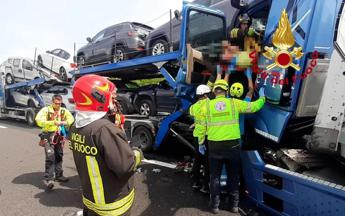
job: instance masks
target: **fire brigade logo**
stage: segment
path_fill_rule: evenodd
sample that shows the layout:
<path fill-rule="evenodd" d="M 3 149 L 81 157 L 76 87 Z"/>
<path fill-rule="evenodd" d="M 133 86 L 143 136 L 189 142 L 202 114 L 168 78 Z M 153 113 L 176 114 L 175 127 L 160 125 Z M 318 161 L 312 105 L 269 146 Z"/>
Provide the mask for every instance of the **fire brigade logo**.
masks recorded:
<path fill-rule="evenodd" d="M 225 102 L 217 102 L 215 105 L 215 109 L 218 111 L 222 111 L 225 110 L 226 106 Z"/>
<path fill-rule="evenodd" d="M 294 45 L 295 41 L 293 34 L 291 30 L 291 25 L 289 21 L 287 13 L 286 14 L 285 8 L 282 12 L 278 26 L 278 27 L 273 35 L 272 42 L 276 48 L 265 46 L 264 48 L 266 52 L 262 53 L 267 59 L 274 60 L 274 63 L 267 66 L 267 70 L 270 70 L 277 66 L 281 68 L 287 68 L 290 66 L 296 70 L 300 70 L 299 65 L 292 62 L 294 59 L 297 60 L 303 56 L 302 47 L 294 47 L 291 53 L 289 49 Z"/>

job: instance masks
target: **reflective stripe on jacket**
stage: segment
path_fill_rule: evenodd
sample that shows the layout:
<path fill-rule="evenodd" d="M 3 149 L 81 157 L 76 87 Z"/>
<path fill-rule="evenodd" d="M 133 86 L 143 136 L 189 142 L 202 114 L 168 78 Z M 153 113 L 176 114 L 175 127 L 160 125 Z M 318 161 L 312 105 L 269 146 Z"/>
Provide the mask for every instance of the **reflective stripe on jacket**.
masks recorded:
<path fill-rule="evenodd" d="M 217 96 L 216 98 L 206 103 L 206 118 L 204 119 L 206 122 L 206 127 L 203 132 L 204 137 L 207 133 L 208 140 L 215 141 L 222 141 L 240 139 L 239 113 L 251 113 L 256 112 L 262 108 L 265 102 L 265 98 L 261 97 L 254 102 L 248 102 L 236 99 L 231 98 L 227 98 L 224 96 Z"/>
<path fill-rule="evenodd" d="M 98 215 L 110 216 L 121 215 L 129 211 L 134 201 L 135 194 L 133 184 L 133 179 L 134 171 L 137 165 L 137 158 L 127 141 L 124 131 L 117 127 L 106 117 L 105 117 L 89 124 L 83 127 L 77 129 L 74 124 L 70 129 L 69 138 L 69 147 L 73 152 L 73 156 L 80 179 L 83 192 L 83 202 L 86 207 Z"/>
<path fill-rule="evenodd" d="M 43 132 L 54 132 L 58 130 L 58 126 L 55 125 L 55 121 L 66 121 L 69 128 L 69 126 L 74 122 L 74 118 L 72 114 L 66 109 L 61 107 L 59 111 L 55 112 L 52 106 L 50 105 L 46 107 L 45 107 L 40 110 L 36 116 L 35 120 L 38 126 L 41 127 Z"/>

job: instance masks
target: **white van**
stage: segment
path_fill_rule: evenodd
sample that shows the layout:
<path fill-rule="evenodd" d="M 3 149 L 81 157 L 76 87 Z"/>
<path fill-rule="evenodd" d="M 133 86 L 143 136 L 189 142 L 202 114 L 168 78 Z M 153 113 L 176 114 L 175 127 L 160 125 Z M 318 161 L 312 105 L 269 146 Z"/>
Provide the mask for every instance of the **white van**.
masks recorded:
<path fill-rule="evenodd" d="M 35 67 L 32 60 L 28 58 L 18 57 L 11 57 L 6 60 L 6 61 L 2 63 L 1 68 L 3 68 L 2 72 L 5 78 L 6 85 L 7 84 L 12 84 L 16 82 L 34 80 L 32 79 L 42 78 L 43 75 L 40 70 Z"/>

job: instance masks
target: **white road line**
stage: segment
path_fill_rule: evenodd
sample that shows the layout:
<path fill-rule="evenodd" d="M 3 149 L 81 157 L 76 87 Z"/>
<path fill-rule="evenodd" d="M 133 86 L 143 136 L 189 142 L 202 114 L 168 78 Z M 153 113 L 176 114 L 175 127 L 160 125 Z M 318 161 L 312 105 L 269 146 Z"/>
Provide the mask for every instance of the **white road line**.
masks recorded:
<path fill-rule="evenodd" d="M 176 167 L 176 165 L 164 162 L 153 160 L 151 160 L 143 159 L 142 162 L 153 164 L 161 166 L 168 168 L 175 169 Z"/>
<path fill-rule="evenodd" d="M 8 127 L 2 126 L 0 124 L 0 128 L 2 128 L 3 129 Z"/>

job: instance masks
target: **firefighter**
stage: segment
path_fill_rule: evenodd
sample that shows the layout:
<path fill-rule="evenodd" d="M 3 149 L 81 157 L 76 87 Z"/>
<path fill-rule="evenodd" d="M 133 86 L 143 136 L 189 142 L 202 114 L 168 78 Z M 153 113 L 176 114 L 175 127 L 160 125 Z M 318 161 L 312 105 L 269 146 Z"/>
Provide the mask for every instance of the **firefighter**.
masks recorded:
<path fill-rule="evenodd" d="M 252 113 L 256 112 L 262 108 L 265 102 L 265 97 L 264 90 L 260 89 L 259 94 L 260 98 L 254 102 L 248 102 L 232 98 L 226 98 L 226 94 L 229 89 L 227 81 L 221 79 L 216 81 L 214 85 L 213 91 L 216 97 L 205 104 L 205 110 L 206 114 L 202 125 L 207 125 L 201 128 L 203 136 L 204 138 L 207 133 L 210 173 L 210 203 L 213 213 L 217 214 L 219 212 L 220 196 L 220 177 L 223 164 L 225 164 L 227 175 L 227 188 L 230 198 L 230 211 L 236 213 L 238 212 L 239 197 L 239 180 L 241 167 L 240 152 L 240 136 L 239 113 Z"/>
<path fill-rule="evenodd" d="M 64 177 L 63 174 L 62 162 L 63 160 L 63 150 L 64 140 L 62 136 L 63 135 L 58 132 L 65 127 L 69 127 L 73 123 L 74 119 L 71 113 L 65 108 L 61 107 L 62 103 L 62 95 L 54 95 L 52 98 L 52 105 L 47 106 L 41 109 L 38 113 L 35 119 L 38 126 L 42 128 L 40 145 L 44 147 L 45 151 L 45 171 L 44 175 L 46 186 L 50 191 L 54 186 L 54 180 L 62 182 L 68 181 L 68 178 Z"/>
<path fill-rule="evenodd" d="M 138 149 L 132 149 L 128 144 L 124 131 L 118 127 L 114 127 L 114 123 L 109 120 L 107 113 L 112 102 L 111 94 L 115 89 L 115 85 L 103 77 L 96 75 L 85 75 L 78 79 L 73 86 L 73 97 L 76 104 L 76 118 L 75 122 L 71 127 L 69 136 L 70 146 L 81 182 L 83 193 L 84 215 L 90 216 L 95 215 L 130 215 L 130 209 L 134 201 L 135 192 L 133 184 L 135 169 L 140 163 L 143 157 L 142 152 Z"/>
<path fill-rule="evenodd" d="M 230 32 L 230 41 L 232 45 L 235 45 L 239 47 L 241 49 L 239 50 L 244 50 L 246 48 L 244 47 L 245 39 L 248 37 L 254 37 L 255 35 L 255 31 L 254 29 L 250 27 L 251 20 L 247 13 L 243 13 L 245 14 L 240 15 L 238 19 L 239 23 L 239 25 L 237 28 L 233 28 Z"/>
<path fill-rule="evenodd" d="M 189 111 L 190 115 L 194 118 L 194 128 L 193 132 L 195 152 L 195 156 L 193 165 L 192 170 L 193 185 L 191 186 L 195 189 L 202 188 L 199 190 L 203 193 L 207 193 L 209 190 L 208 184 L 209 182 L 209 176 L 207 158 L 207 154 L 205 158 L 205 155 L 207 143 L 206 139 L 198 141 L 203 138 L 200 132 L 200 124 L 204 116 L 200 115 L 202 113 L 201 109 L 205 104 L 208 99 L 209 101 L 208 95 L 211 91 L 210 87 L 206 85 L 200 84 L 196 89 L 196 93 L 198 101 L 191 106 Z M 200 170 L 202 164 L 203 166 L 203 171 L 204 175 L 202 179 L 201 176 Z M 200 150 L 203 154 L 199 153 Z"/>

